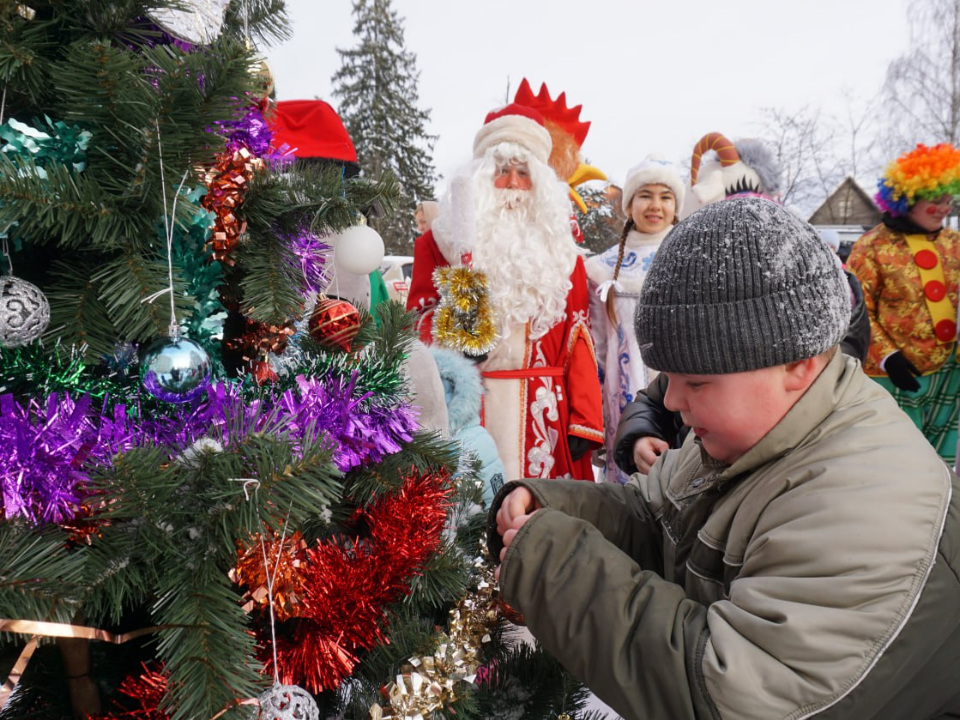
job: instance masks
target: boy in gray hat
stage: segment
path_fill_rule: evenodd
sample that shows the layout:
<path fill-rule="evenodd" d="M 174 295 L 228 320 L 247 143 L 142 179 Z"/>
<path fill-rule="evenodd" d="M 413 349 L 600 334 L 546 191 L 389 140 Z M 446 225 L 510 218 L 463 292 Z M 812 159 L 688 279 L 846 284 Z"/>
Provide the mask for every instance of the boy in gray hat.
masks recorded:
<path fill-rule="evenodd" d="M 636 314 L 636 331 L 644 362 L 670 378 L 664 403 L 693 429 L 680 449 L 667 451 L 646 476 L 636 474 L 627 486 L 524 480 L 508 483 L 493 503 L 487 539 L 502 562 L 499 578 L 504 600 L 521 613 L 536 638 L 626 720 L 705 718 L 848 718 L 885 720 L 960 717 L 960 488 L 957 480 L 886 391 L 864 375 L 858 361 L 836 351 L 850 316 L 849 296 L 840 265 L 812 228 L 771 201 L 744 197 L 706 206 L 678 225 L 664 241 L 645 282 Z"/>

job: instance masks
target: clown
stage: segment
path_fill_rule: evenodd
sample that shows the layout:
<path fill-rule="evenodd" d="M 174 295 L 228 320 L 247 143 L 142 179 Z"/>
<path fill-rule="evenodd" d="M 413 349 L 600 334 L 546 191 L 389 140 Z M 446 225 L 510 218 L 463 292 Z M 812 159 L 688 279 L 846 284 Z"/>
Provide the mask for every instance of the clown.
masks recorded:
<path fill-rule="evenodd" d="M 956 357 L 958 292 L 960 280 L 960 233 L 943 226 L 954 198 L 960 194 L 960 151 L 945 143 L 928 147 L 921 144 L 889 165 L 879 183 L 876 201 L 884 212 L 883 222 L 860 238 L 854 245 L 847 266 L 862 282 L 872 335 L 864 370 L 892 393 L 900 405 L 945 460 L 953 464 L 956 455 L 960 372 Z"/>

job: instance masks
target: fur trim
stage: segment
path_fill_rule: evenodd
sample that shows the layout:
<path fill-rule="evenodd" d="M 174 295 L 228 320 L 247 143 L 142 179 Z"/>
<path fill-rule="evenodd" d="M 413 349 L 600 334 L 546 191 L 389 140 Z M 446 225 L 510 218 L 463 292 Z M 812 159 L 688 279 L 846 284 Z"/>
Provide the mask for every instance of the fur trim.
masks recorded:
<path fill-rule="evenodd" d="M 489 149 L 506 142 L 518 144 L 527 150 L 543 163 L 547 165 L 552 149 L 552 140 L 550 134 L 543 125 L 527 116 L 519 114 L 504 114 L 485 123 L 476 134 L 474 142 L 474 158 L 482 158 Z"/>
<path fill-rule="evenodd" d="M 664 185 L 671 189 L 675 195 L 677 212 L 683 205 L 685 189 L 684 183 L 675 164 L 665 159 L 660 154 L 650 154 L 640 163 L 629 170 L 624 186 L 622 197 L 622 206 L 625 214 L 629 217 L 631 213 L 630 208 L 634 196 L 644 185 L 657 184 Z"/>
<path fill-rule="evenodd" d="M 481 397 L 484 391 L 479 368 L 461 354 L 447 349 L 431 346 L 430 348 L 439 371 L 446 395 L 448 418 L 451 436 L 455 436 L 464 428 L 480 424 Z"/>
<path fill-rule="evenodd" d="M 725 183 L 727 195 L 743 192 L 755 192 L 775 199 L 780 190 L 780 168 L 772 152 L 762 143 L 755 139 L 742 139 L 734 143 L 742 163 L 752 170 L 759 182 L 759 187 L 754 188 L 734 189 L 729 183 Z"/>

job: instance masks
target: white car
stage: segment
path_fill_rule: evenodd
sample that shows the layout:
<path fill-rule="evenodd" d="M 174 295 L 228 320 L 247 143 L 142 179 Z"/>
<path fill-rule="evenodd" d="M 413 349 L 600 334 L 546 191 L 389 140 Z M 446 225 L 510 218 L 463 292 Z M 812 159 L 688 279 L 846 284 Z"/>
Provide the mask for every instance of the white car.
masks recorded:
<path fill-rule="evenodd" d="M 409 283 L 412 276 L 413 260 L 412 256 L 384 256 L 380 268 L 390 299 L 398 301 L 405 305 L 409 289 Z"/>

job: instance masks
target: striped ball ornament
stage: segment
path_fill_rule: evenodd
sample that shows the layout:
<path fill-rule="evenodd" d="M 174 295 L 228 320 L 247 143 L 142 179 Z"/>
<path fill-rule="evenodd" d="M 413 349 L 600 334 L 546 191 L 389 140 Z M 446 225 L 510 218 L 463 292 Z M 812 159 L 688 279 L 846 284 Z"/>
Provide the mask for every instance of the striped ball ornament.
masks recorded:
<path fill-rule="evenodd" d="M 342 300 L 323 297 L 318 300 L 309 320 L 308 326 L 310 334 L 320 345 L 337 347 L 346 352 L 350 352 L 352 342 L 356 336 L 361 326 L 360 312 L 350 303 Z"/>

